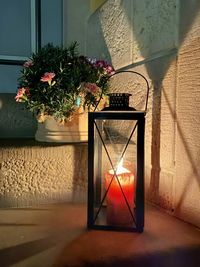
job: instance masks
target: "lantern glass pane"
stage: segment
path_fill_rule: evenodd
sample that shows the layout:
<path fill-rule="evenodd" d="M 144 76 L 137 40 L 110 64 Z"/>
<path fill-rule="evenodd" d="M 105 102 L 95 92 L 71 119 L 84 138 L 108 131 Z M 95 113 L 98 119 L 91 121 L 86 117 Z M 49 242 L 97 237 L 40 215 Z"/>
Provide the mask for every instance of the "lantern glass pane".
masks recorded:
<path fill-rule="evenodd" d="M 94 223 L 98 225 L 105 225 L 128 226 L 132 227 L 135 223 L 135 211 L 136 207 L 135 202 L 135 191 L 137 175 L 137 121 L 133 120 L 109 120 L 95 119 L 94 159 Z"/>

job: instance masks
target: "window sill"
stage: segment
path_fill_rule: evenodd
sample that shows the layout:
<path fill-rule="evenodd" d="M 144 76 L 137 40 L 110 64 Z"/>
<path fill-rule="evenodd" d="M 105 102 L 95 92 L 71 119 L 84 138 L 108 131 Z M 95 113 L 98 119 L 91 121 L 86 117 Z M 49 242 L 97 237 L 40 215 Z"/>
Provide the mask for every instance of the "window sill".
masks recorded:
<path fill-rule="evenodd" d="M 53 147 L 64 146 L 75 145 L 73 146 L 87 145 L 87 142 L 74 142 L 70 143 L 64 142 L 60 143 L 56 142 L 41 142 L 37 141 L 33 138 L 4 138 L 6 139 L 2 138 L 0 140 L 0 147 L 39 147 Z"/>

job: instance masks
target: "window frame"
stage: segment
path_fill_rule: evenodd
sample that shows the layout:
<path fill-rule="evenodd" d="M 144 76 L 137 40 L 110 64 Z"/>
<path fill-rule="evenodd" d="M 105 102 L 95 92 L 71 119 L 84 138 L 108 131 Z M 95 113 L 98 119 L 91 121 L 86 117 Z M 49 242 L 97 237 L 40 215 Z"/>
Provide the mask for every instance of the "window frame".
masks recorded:
<path fill-rule="evenodd" d="M 31 30 L 30 28 L 31 34 L 31 53 L 33 53 L 37 51 L 41 46 L 41 0 L 30 0 L 30 4 L 31 8 L 30 12 L 31 14 Z M 24 63 L 28 58 L 29 57 L 23 56 L 17 56 L 1 55 L 0 53 L 0 64 L 5 65 L 23 65 Z"/>

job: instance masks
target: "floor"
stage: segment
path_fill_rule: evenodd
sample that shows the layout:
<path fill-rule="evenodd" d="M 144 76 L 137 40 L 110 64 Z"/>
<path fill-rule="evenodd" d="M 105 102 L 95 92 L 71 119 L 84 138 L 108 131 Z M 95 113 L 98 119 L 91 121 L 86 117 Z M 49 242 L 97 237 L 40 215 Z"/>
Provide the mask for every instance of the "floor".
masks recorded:
<path fill-rule="evenodd" d="M 49 206 L 42 206 L 34 208 L 19 208 L 0 209 L 0 267 L 10 266 L 17 267 L 46 267 L 50 266 L 59 267 L 63 266 L 76 267 L 80 266 L 89 267 L 93 266 L 98 267 L 102 266 L 109 267 L 113 266 L 130 267 L 147 267 L 151 266 L 160 267 L 200 267 L 200 230 L 169 215 L 149 205 L 146 209 L 145 217 L 145 229 L 143 234 L 135 233 L 89 230 L 86 229 L 86 206 L 78 204 L 59 204 Z"/>

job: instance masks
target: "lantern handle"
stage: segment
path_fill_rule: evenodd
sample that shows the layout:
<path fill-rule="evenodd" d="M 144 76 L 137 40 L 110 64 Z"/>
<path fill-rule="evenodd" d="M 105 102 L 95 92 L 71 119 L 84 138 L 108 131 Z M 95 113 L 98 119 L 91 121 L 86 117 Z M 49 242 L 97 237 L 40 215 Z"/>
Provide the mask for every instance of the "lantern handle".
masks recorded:
<path fill-rule="evenodd" d="M 147 107 L 148 103 L 149 95 L 150 88 L 149 83 L 145 76 L 138 72 L 129 70 L 123 70 L 121 71 L 116 71 L 114 74 L 110 75 L 106 80 L 105 78 L 104 85 L 107 81 L 108 82 L 109 79 L 114 76 L 121 73 L 130 73 L 138 75 L 144 79 L 146 83 L 147 88 L 146 99 L 145 109 L 144 112 L 146 116 L 147 111 Z M 99 99 L 94 109 L 94 112 L 98 106 L 100 101 L 101 101 L 103 93 L 102 91 Z"/>

